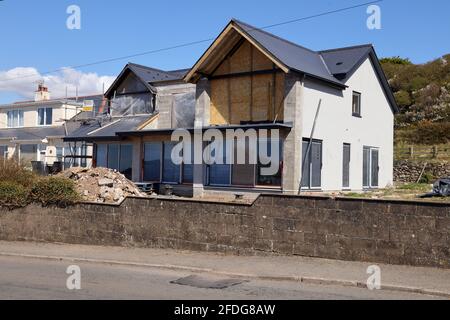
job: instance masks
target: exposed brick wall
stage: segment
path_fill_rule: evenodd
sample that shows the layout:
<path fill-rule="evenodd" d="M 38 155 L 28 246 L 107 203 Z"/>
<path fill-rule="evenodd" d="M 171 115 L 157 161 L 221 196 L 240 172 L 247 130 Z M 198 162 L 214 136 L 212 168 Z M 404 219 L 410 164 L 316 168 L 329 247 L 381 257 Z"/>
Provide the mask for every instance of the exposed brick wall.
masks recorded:
<path fill-rule="evenodd" d="M 0 210 L 0 240 L 28 240 L 82 244 L 155 247 L 248 254 L 284 254 L 372 262 L 442 267 L 450 268 L 450 204 L 348 199 L 335 199 L 319 197 L 296 197 L 263 195 L 252 206 L 201 202 L 189 200 L 145 199 L 128 198 L 121 206 L 82 204 L 65 209 L 32 206 L 14 211 Z"/>

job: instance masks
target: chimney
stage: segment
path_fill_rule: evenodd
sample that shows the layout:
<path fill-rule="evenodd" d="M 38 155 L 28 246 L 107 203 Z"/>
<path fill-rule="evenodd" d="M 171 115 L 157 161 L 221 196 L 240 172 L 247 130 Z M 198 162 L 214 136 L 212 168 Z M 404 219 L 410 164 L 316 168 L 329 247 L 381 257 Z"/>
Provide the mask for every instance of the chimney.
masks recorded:
<path fill-rule="evenodd" d="M 38 90 L 35 93 L 35 101 L 43 101 L 50 100 L 50 94 L 47 87 L 42 83 L 41 82 L 38 86 Z"/>

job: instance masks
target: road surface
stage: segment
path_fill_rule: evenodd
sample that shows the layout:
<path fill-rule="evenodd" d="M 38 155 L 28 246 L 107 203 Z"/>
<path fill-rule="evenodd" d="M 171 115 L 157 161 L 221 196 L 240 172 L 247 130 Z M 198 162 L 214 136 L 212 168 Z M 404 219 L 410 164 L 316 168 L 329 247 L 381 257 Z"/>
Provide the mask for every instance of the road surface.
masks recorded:
<path fill-rule="evenodd" d="M 370 291 L 366 289 L 339 286 L 307 285 L 299 282 L 251 280 L 225 289 L 208 289 L 175 284 L 170 282 L 192 275 L 194 273 L 130 266 L 123 266 L 92 263 L 79 263 L 81 274 L 81 290 L 67 290 L 67 280 L 70 275 L 66 274 L 67 269 L 71 264 L 67 262 L 29 258 L 0 256 L 0 300 L 22 299 L 43 300 L 94 300 L 127 299 L 140 300 L 170 299 L 179 300 L 184 299 L 205 300 L 218 299 L 229 300 L 296 299 L 330 299 L 334 300 L 361 299 L 436 299 L 436 297 L 408 293 L 385 291 Z M 206 279 L 213 279 L 206 273 L 197 275 Z M 224 276 L 220 280 L 230 279 Z M 213 280 L 218 280 L 215 275 Z"/>

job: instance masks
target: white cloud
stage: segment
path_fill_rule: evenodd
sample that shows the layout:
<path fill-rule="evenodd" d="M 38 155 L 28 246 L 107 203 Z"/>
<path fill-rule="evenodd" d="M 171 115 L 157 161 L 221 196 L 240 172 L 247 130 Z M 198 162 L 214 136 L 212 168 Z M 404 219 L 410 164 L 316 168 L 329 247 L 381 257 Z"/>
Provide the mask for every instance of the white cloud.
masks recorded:
<path fill-rule="evenodd" d="M 0 92 L 12 92 L 21 96 L 25 99 L 33 99 L 38 82 L 43 80 L 45 84 L 49 89 L 52 98 L 61 98 L 65 97 L 67 87 L 68 97 L 75 96 L 77 86 L 79 96 L 94 94 L 101 94 L 104 86 L 106 91 L 115 79 L 113 76 L 100 76 L 96 73 L 86 73 L 70 68 L 64 68 L 59 72 L 51 74 L 41 75 L 36 68 L 28 67 L 18 67 L 13 69 L 5 71 L 0 71 Z"/>

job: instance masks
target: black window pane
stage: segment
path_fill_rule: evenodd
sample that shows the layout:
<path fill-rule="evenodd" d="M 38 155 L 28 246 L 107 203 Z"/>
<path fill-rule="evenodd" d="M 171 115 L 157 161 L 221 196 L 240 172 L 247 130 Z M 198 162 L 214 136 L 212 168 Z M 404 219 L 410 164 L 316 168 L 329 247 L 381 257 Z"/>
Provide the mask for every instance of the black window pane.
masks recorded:
<path fill-rule="evenodd" d="M 180 165 L 178 165 L 174 164 L 172 160 L 171 155 L 173 149 L 177 143 L 169 142 L 171 143 L 164 143 L 164 151 L 163 174 L 163 182 L 168 183 L 179 183 L 180 181 Z"/>
<path fill-rule="evenodd" d="M 344 144 L 343 153 L 343 188 L 349 188 L 350 186 L 350 166 L 351 152 L 351 148 L 350 144 Z"/>
<path fill-rule="evenodd" d="M 46 125 L 52 125 L 53 113 L 53 109 L 51 108 L 47 108 L 46 111 Z"/>
<path fill-rule="evenodd" d="M 107 166 L 107 145 L 105 144 L 98 144 L 96 148 L 96 166 L 106 168 Z"/>
<path fill-rule="evenodd" d="M 124 174 L 127 179 L 131 180 L 132 178 L 132 161 L 133 149 L 132 145 L 121 145 L 120 148 L 120 161 L 119 168 L 120 173 Z"/>
<path fill-rule="evenodd" d="M 302 173 L 301 184 L 302 188 L 309 188 L 310 186 L 310 176 L 311 156 L 310 158 L 311 153 L 309 149 L 308 151 L 309 145 L 309 141 L 303 141 L 302 146 Z"/>
<path fill-rule="evenodd" d="M 322 169 L 322 143 L 314 142 L 313 143 L 311 147 L 311 156 L 312 160 L 311 169 L 311 187 L 314 188 L 320 188 L 322 185 L 321 173 Z"/>
<path fill-rule="evenodd" d="M 162 147 L 162 143 L 146 143 L 144 147 L 144 181 L 151 182 L 159 182 L 161 179 L 161 163 Z"/>
<path fill-rule="evenodd" d="M 281 165 L 283 157 L 282 146 L 282 142 L 280 141 L 275 142 L 279 144 L 279 154 L 278 163 L 274 164 L 279 166 L 278 171 L 275 175 L 262 175 L 262 168 L 270 168 L 272 164 L 266 165 L 258 164 L 257 173 L 258 173 L 257 180 L 257 184 L 261 186 L 281 186 L 282 180 L 282 170 Z M 267 156 L 272 159 L 272 141 L 270 140 L 266 142 L 267 144 Z"/>
<path fill-rule="evenodd" d="M 109 145 L 108 146 L 108 163 L 107 167 L 110 169 L 117 170 L 119 170 L 119 145 L 115 144 L 111 144 Z"/>
<path fill-rule="evenodd" d="M 372 153 L 371 160 L 371 187 L 378 187 L 379 183 L 379 151 L 376 149 L 372 149 L 371 155 Z"/>
<path fill-rule="evenodd" d="M 209 185 L 227 186 L 231 184 L 231 165 L 227 164 L 214 164 L 209 166 Z M 227 146 L 224 142 L 223 150 L 224 148 L 223 155 L 223 162 L 221 163 L 226 163 Z M 215 152 L 213 152 L 213 156 L 215 156 Z"/>
<path fill-rule="evenodd" d="M 370 175 L 370 148 L 364 147 L 363 154 L 363 186 L 366 187 L 370 187 L 370 183 L 369 179 Z"/>
<path fill-rule="evenodd" d="M 191 157 L 190 162 L 189 164 L 185 163 L 183 165 L 183 183 L 185 183 L 189 184 L 193 183 L 194 160 L 194 155 L 193 146 L 191 145 L 189 146 L 185 146 L 185 148 L 189 148 Z"/>

